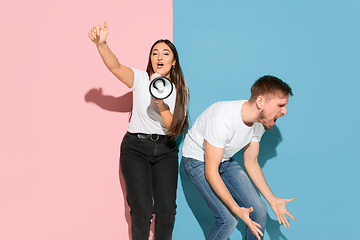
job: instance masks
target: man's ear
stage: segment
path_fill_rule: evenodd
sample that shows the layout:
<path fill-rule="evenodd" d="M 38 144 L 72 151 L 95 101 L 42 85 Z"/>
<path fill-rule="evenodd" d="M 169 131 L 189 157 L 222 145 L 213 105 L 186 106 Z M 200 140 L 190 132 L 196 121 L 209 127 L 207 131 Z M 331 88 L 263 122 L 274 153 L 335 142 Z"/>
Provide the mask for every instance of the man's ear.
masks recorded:
<path fill-rule="evenodd" d="M 265 100 L 263 96 L 259 95 L 256 100 L 256 105 L 259 110 L 261 110 L 263 108 L 264 102 Z"/>

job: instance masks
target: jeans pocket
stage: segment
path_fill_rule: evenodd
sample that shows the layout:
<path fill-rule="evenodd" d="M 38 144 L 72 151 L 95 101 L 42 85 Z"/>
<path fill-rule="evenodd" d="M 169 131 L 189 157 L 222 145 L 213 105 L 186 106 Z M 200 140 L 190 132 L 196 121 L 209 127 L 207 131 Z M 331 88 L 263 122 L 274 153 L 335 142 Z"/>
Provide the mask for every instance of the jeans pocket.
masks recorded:
<path fill-rule="evenodd" d="M 138 149 L 139 147 L 139 142 L 140 142 L 138 137 L 137 136 L 126 133 L 124 136 L 120 146 L 120 154 L 129 152 L 129 150 Z"/>
<path fill-rule="evenodd" d="M 171 140 L 169 140 L 165 142 L 164 145 L 165 146 L 169 149 L 172 150 L 176 150 L 178 152 L 179 150 L 177 145 L 175 141 Z"/>
<path fill-rule="evenodd" d="M 140 140 L 137 136 L 132 134 L 126 133 L 123 138 L 123 142 L 130 142 L 134 143 L 135 142 L 139 142 Z"/>
<path fill-rule="evenodd" d="M 192 176 L 196 176 L 200 174 L 204 174 L 204 162 L 191 158 L 189 158 L 183 157 L 183 160 L 184 168 L 187 174 Z"/>

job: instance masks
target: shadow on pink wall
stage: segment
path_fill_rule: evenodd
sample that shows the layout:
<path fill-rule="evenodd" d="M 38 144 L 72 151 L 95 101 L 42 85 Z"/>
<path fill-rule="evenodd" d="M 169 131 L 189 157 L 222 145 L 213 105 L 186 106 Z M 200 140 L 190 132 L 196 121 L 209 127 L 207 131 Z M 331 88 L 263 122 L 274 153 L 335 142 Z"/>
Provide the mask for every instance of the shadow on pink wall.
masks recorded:
<path fill-rule="evenodd" d="M 125 113 L 128 112 L 129 114 L 129 121 L 130 121 L 132 106 L 133 99 L 133 95 L 132 90 L 118 97 L 113 96 L 104 94 L 102 88 L 92 88 L 86 93 L 84 98 L 85 102 L 94 104 L 105 110 L 113 112 Z M 128 224 L 128 234 L 131 239 L 131 225 L 130 210 L 127 204 L 126 199 L 126 190 L 124 180 L 119 166 L 119 181 L 121 189 L 123 194 L 125 213 L 125 218 Z"/>
<path fill-rule="evenodd" d="M 89 102 L 93 103 L 97 105 L 102 109 L 114 112 L 129 112 L 129 117 L 131 112 L 132 108 L 133 95 L 131 91 L 121 96 L 117 97 L 112 96 L 108 95 L 104 95 L 103 92 L 102 88 L 93 88 L 88 91 L 85 96 L 85 101 L 89 103 Z"/>

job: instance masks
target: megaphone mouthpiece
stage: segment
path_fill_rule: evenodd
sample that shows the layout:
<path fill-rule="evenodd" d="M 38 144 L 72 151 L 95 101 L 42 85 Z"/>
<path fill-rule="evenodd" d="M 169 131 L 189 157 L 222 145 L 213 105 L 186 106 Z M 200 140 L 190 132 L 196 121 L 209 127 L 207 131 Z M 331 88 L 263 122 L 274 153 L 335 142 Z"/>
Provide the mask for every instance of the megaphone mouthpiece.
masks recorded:
<path fill-rule="evenodd" d="M 158 77 L 162 77 L 161 76 L 159 73 L 155 72 L 151 75 L 150 81 L 151 79 L 151 81 Z"/>

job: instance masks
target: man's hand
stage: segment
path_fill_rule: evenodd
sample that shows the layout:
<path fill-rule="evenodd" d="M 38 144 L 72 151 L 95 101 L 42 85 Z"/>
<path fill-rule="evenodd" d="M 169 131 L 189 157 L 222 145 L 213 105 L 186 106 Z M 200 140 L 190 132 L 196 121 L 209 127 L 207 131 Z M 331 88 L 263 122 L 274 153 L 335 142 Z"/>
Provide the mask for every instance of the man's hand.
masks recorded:
<path fill-rule="evenodd" d="M 250 219 L 249 215 L 253 210 L 253 208 L 251 207 L 249 208 L 239 207 L 238 210 L 239 211 L 233 212 L 240 217 L 249 228 L 254 235 L 260 240 L 261 239 L 259 235 L 263 236 L 263 234 L 261 230 L 261 225 L 255 222 Z"/>
<path fill-rule="evenodd" d="M 283 224 L 285 228 L 289 227 L 290 229 L 290 225 L 287 219 L 286 218 L 285 214 L 295 221 L 295 218 L 288 212 L 286 208 L 286 204 L 289 202 L 291 202 L 295 199 L 294 198 L 290 199 L 286 199 L 276 198 L 273 202 L 269 203 L 271 207 L 275 213 L 277 217 L 279 224 Z"/>

